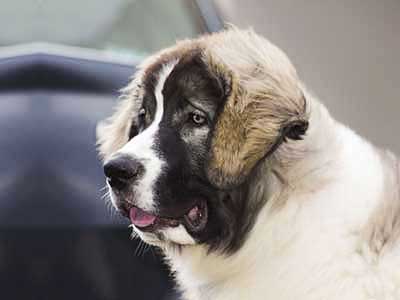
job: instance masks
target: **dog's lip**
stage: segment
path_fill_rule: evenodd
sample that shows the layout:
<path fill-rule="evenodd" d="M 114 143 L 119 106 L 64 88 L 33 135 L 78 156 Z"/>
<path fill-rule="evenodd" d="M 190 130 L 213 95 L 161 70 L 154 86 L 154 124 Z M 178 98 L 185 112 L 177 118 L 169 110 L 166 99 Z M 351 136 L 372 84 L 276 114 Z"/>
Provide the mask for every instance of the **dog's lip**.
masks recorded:
<path fill-rule="evenodd" d="M 171 218 L 166 217 L 162 217 L 155 214 L 152 214 L 141 209 L 136 206 L 132 206 L 129 210 L 129 218 L 132 224 L 141 230 L 149 231 L 154 230 L 161 227 L 175 227 L 179 225 L 179 220 Z"/>
<path fill-rule="evenodd" d="M 179 217 L 170 217 L 162 216 L 152 213 L 150 213 L 132 204 L 126 204 L 119 208 L 122 214 L 122 215 L 130 219 L 130 222 L 137 228 L 142 231 L 155 231 L 155 230 L 167 227 L 176 227 L 182 224 L 186 226 L 191 232 L 198 232 L 205 228 L 208 218 L 208 207 L 206 201 L 199 201 L 181 216 Z"/>

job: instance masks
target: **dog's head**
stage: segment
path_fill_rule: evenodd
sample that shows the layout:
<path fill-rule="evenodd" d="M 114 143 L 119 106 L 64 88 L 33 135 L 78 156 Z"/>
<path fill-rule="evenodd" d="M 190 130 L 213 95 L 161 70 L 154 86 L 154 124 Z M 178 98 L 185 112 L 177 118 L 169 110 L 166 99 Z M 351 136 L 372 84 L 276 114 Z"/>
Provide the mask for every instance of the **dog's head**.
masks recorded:
<path fill-rule="evenodd" d="M 143 63 L 133 80 L 124 91 L 122 99 L 113 116 L 98 126 L 98 142 L 113 203 L 124 215 L 130 218 L 135 230 L 143 240 L 151 244 L 162 245 L 166 243 L 176 245 L 205 244 L 211 247 L 232 250 L 238 248 L 252 225 L 260 207 L 266 199 L 264 192 L 254 191 L 251 184 L 259 174 L 258 167 L 288 139 L 301 139 L 307 128 L 305 100 L 295 71 L 288 59 L 279 49 L 253 32 L 233 29 L 220 33 L 182 42 L 151 57 Z"/>

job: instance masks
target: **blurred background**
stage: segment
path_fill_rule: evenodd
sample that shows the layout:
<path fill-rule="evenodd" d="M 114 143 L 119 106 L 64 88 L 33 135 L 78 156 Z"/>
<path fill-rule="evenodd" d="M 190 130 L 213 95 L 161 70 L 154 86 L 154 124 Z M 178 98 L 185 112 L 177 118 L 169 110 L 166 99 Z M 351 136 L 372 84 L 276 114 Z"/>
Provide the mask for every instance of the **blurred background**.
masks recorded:
<path fill-rule="evenodd" d="M 95 129 L 97 122 L 110 115 L 121 88 L 127 84 L 137 65 L 144 57 L 181 39 L 220 30 L 225 21 L 244 28 L 252 27 L 283 49 L 293 61 L 302 80 L 327 106 L 335 118 L 351 127 L 376 144 L 400 153 L 400 142 L 396 134 L 399 126 L 400 98 L 400 2 L 396 0 L 326 0 L 322 1 L 268 0 L 167 0 L 68 0 L 3 0 L 0 13 L 0 290 L 4 299 L 120 299 L 124 298 L 173 300 L 180 296 L 173 287 L 170 275 L 155 249 L 145 247 L 136 240 L 130 240 L 127 222 L 114 213 L 107 203 L 101 164 L 97 156 L 95 142 Z"/>
<path fill-rule="evenodd" d="M 251 26 L 285 51 L 295 65 L 302 80 L 326 105 L 336 119 L 346 124 L 379 146 L 387 147 L 400 155 L 400 141 L 397 137 L 397 130 L 400 126 L 400 1 L 396 0 L 300 0 L 281 0 L 277 1 L 263 0 L 250 0 L 246 1 L 232 0 L 216 0 L 225 19 L 241 27 Z"/>

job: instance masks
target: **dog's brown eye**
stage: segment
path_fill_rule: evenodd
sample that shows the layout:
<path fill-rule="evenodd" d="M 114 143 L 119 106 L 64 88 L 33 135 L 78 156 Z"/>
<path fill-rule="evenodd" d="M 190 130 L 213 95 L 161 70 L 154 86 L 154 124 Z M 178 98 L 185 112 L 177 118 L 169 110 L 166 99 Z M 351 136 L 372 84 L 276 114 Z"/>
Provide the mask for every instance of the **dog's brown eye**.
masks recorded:
<path fill-rule="evenodd" d="M 204 125 L 206 122 L 206 118 L 204 116 L 197 112 L 195 112 L 191 114 L 191 119 L 194 124 L 198 126 Z"/>
<path fill-rule="evenodd" d="M 146 116 L 147 112 L 145 108 L 141 108 L 138 113 L 139 126 L 142 127 L 144 126 L 146 120 Z"/>
<path fill-rule="evenodd" d="M 138 116 L 139 118 L 143 119 L 146 115 L 146 109 L 145 108 L 141 108 L 139 111 Z"/>

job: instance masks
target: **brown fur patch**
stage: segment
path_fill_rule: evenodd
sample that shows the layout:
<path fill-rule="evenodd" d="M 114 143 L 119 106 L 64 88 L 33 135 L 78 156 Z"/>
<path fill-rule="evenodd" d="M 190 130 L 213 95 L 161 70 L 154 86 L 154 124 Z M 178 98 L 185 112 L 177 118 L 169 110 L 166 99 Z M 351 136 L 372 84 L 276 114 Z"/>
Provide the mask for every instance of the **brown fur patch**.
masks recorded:
<path fill-rule="evenodd" d="M 306 120 L 306 103 L 295 70 L 285 55 L 277 48 L 251 31 L 239 31 L 234 29 L 227 32 L 210 36 L 205 58 L 210 69 L 220 77 L 224 76 L 231 85 L 230 94 L 216 124 L 211 144 L 210 160 L 208 166 L 208 174 L 210 181 L 220 188 L 225 188 L 239 184 L 247 177 L 258 161 L 268 153 L 277 141 L 285 125 L 296 120 Z"/>

